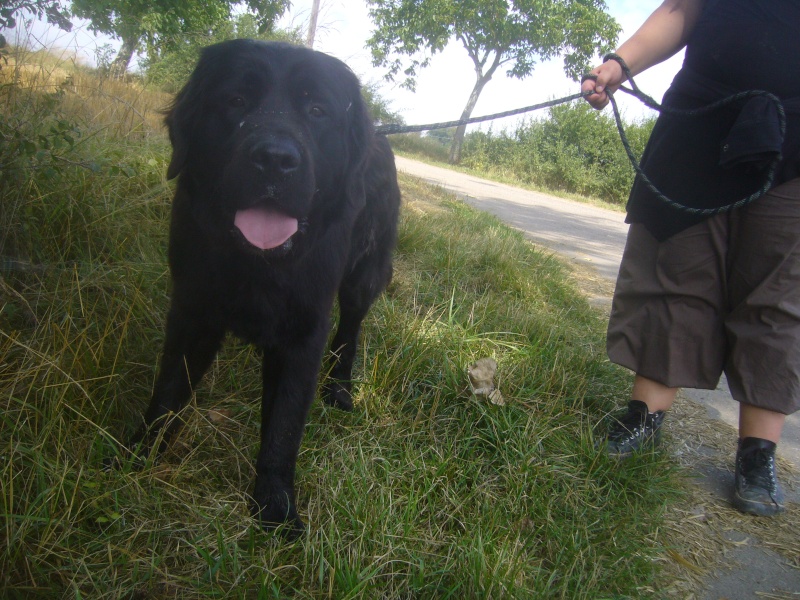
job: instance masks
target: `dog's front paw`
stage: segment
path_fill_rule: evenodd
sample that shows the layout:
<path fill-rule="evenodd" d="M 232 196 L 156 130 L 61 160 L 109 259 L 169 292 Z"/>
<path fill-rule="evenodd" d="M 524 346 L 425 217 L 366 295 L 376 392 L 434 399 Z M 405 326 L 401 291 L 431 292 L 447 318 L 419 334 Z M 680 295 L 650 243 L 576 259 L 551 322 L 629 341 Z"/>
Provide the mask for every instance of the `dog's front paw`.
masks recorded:
<path fill-rule="evenodd" d="M 344 411 L 351 412 L 353 409 L 353 401 L 349 382 L 346 384 L 336 381 L 326 384 L 322 398 L 325 404 Z"/>
<path fill-rule="evenodd" d="M 251 513 L 265 531 L 274 531 L 289 540 L 296 540 L 306 532 L 306 526 L 298 514 L 294 504 L 287 493 L 270 494 L 260 498 L 252 498 Z"/>
<path fill-rule="evenodd" d="M 103 459 L 103 470 L 107 471 L 122 470 L 140 471 L 144 469 L 150 455 L 151 448 L 142 442 L 141 437 L 135 436 L 130 442 L 125 445 L 120 444 L 115 446 L 113 455 L 107 456 Z"/>

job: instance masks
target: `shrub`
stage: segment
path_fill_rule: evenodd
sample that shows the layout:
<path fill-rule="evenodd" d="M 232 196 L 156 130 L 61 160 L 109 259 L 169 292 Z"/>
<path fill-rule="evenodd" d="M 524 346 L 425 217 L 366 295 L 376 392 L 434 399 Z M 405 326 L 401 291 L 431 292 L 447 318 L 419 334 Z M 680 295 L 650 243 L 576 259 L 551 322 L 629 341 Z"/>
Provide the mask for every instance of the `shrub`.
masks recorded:
<path fill-rule="evenodd" d="M 527 120 L 512 133 L 473 132 L 467 135 L 462 156 L 462 164 L 471 169 L 513 177 L 529 184 L 599 198 L 612 203 L 624 204 L 635 174 L 620 139 L 612 116 L 593 110 L 588 104 L 581 102 L 550 108 L 547 118 Z M 624 127 L 634 154 L 640 157 L 653 126 L 655 119 L 648 119 L 641 122 L 625 123 Z"/>

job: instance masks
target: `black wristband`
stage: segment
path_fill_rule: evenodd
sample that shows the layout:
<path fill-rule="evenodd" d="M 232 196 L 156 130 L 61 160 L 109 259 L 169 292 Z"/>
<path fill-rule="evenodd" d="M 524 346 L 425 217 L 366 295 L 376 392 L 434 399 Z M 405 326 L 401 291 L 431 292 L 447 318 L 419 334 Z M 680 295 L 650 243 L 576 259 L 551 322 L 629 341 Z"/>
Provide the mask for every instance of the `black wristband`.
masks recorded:
<path fill-rule="evenodd" d="M 626 78 L 630 80 L 632 76 L 631 71 L 624 59 L 616 53 L 607 53 L 603 58 L 603 63 L 613 60 L 618 63 L 621 67 Z"/>

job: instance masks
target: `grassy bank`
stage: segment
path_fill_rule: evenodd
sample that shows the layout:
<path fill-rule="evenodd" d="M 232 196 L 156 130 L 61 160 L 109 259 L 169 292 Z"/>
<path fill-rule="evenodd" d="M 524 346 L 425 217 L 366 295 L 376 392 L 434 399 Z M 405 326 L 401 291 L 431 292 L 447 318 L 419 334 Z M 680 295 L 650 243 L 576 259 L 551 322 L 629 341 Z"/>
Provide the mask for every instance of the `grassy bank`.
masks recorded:
<path fill-rule="evenodd" d="M 596 449 L 597 424 L 626 391 L 623 375 L 604 360 L 603 322 L 569 280 L 564 266 L 497 221 L 413 179 L 403 178 L 404 203 L 394 282 L 367 318 L 357 375 L 355 411 L 349 415 L 314 403 L 298 465 L 298 507 L 310 527 L 308 536 L 292 545 L 259 530 L 248 516 L 247 501 L 258 442 L 260 363 L 255 351 L 230 339 L 187 410 L 187 426 L 158 465 L 139 472 L 101 468 L 115 441 L 130 432 L 150 393 L 167 305 L 168 285 L 165 253 L 170 187 L 163 179 L 169 149 L 156 112 L 167 98 L 133 86 L 114 88 L 85 72 L 57 76 L 52 90 L 18 80 L 1 87 L 4 143 L 0 217 L 3 261 L 0 288 L 0 596 L 11 598 L 593 598 L 641 597 L 656 575 L 655 557 L 662 554 L 658 518 L 678 487 L 663 456 L 655 455 L 619 464 Z M 484 355 L 495 358 L 505 405 L 495 405 L 469 394 L 465 367 Z"/>

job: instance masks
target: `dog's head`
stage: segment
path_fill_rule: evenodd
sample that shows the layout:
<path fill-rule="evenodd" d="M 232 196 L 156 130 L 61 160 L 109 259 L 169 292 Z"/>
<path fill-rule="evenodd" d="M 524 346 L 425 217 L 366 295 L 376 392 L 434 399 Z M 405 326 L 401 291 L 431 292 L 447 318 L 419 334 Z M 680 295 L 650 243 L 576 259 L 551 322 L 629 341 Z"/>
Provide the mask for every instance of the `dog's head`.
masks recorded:
<path fill-rule="evenodd" d="M 302 47 L 249 40 L 235 40 L 206 47 L 187 85 L 179 92 L 166 117 L 173 151 L 167 177 L 179 177 L 179 186 L 186 186 L 194 209 L 207 227 L 226 228 L 246 247 L 262 251 L 288 251 L 297 235 L 318 235 L 323 225 L 344 218 L 353 218 L 364 205 L 364 168 L 374 133 L 369 114 L 362 99 L 358 80 L 346 65 L 333 57 Z"/>

